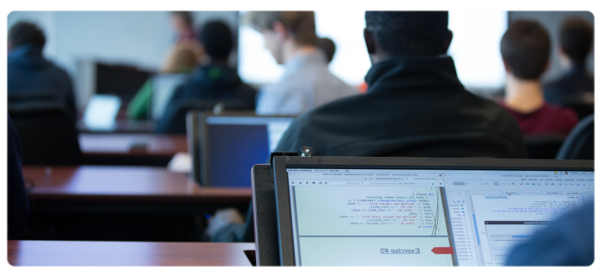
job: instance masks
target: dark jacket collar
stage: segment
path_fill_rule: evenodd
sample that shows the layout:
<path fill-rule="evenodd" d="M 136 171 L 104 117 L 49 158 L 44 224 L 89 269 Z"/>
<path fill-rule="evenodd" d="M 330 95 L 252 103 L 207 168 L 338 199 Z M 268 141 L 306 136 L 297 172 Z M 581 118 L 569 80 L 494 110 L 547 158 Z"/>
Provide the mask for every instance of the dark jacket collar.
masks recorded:
<path fill-rule="evenodd" d="M 395 57 L 373 65 L 366 75 L 365 80 L 368 85 L 368 93 L 375 92 L 387 91 L 391 90 L 396 91 L 404 89 L 411 89 L 436 88 L 440 87 L 449 88 L 464 88 L 457 76 L 453 59 L 449 56 L 444 55 L 436 57 Z"/>
<path fill-rule="evenodd" d="M 47 64 L 49 62 L 42 56 L 42 48 L 39 47 L 32 44 L 26 44 L 12 49 L 8 55 L 9 59 L 16 63 L 29 66 L 36 67 L 42 66 Z"/>

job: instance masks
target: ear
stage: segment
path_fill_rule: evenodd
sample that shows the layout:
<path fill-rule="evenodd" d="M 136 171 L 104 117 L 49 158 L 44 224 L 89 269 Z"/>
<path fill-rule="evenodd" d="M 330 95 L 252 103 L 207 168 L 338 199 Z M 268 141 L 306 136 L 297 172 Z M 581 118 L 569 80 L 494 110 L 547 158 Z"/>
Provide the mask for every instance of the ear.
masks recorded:
<path fill-rule="evenodd" d="M 511 73 L 512 71 L 512 70 L 504 58 L 502 60 L 505 70 L 507 73 Z"/>
<path fill-rule="evenodd" d="M 289 33 L 288 31 L 283 24 L 279 21 L 275 21 L 273 24 L 273 29 L 276 34 L 278 39 L 285 40 L 289 37 Z"/>
<path fill-rule="evenodd" d="M 376 45 L 375 41 L 374 34 L 365 28 L 363 31 L 363 34 L 366 46 L 367 49 L 369 54 L 375 54 L 376 52 Z"/>
<path fill-rule="evenodd" d="M 446 54 L 447 53 L 452 41 L 453 37 L 453 32 L 450 30 L 446 30 L 448 31 L 447 36 L 447 38 L 445 42 L 444 43 L 444 47 L 442 51 L 442 54 Z"/>

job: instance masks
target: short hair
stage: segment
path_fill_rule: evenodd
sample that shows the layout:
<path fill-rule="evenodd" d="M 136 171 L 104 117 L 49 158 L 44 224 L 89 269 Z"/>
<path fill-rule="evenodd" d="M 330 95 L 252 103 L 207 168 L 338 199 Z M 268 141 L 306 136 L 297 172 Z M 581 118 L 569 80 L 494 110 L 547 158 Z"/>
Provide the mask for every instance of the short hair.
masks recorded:
<path fill-rule="evenodd" d="M 578 18 L 569 18 L 562 22 L 559 38 L 561 47 L 566 55 L 575 62 L 580 63 L 584 62 L 591 48 L 593 40 L 593 26 L 585 20 Z"/>
<path fill-rule="evenodd" d="M 192 27 L 193 25 L 193 16 L 191 12 L 187 11 L 173 11 L 172 14 L 172 16 L 178 17 L 182 19 L 189 27 Z"/>
<path fill-rule="evenodd" d="M 322 50 L 325 54 L 327 63 L 330 63 L 333 59 L 336 50 L 336 46 L 334 42 L 329 38 L 319 38 L 317 41 L 317 47 Z"/>
<path fill-rule="evenodd" d="M 227 58 L 233 47 L 233 37 L 231 29 L 223 21 L 210 21 L 204 24 L 199 33 L 198 37 L 201 44 L 203 45 L 206 52 L 210 57 L 215 58 Z"/>
<path fill-rule="evenodd" d="M 43 48 L 46 42 L 44 34 L 38 26 L 32 23 L 20 21 L 13 25 L 9 30 L 8 39 L 12 47 L 18 47 L 27 44 L 32 44 L 39 47 L 39 48 Z"/>
<path fill-rule="evenodd" d="M 431 56 L 446 53 L 445 44 L 449 39 L 450 33 L 448 29 L 448 12 L 414 12 L 410 11 L 396 12 L 366 11 L 365 15 L 366 27 L 374 36 L 384 52 L 394 55 L 421 56 Z"/>
<path fill-rule="evenodd" d="M 501 39 L 500 48 L 502 57 L 511 69 L 512 73 L 516 78 L 533 80 L 539 78 L 546 68 L 548 63 L 550 52 L 550 37 L 545 29 L 539 23 L 529 20 L 520 20 L 511 24 Z"/>
<path fill-rule="evenodd" d="M 190 41 L 181 41 L 176 44 L 171 51 L 168 56 L 161 70 L 164 73 L 187 73 L 192 72 L 194 68 L 198 65 L 200 59 L 197 48 L 199 48 L 196 42 Z"/>
<path fill-rule="evenodd" d="M 278 21 L 282 23 L 285 28 L 291 33 L 294 40 L 297 44 L 315 46 L 317 41 L 314 12 L 310 11 L 253 11 L 248 13 L 246 19 L 255 29 L 260 31 L 265 30 L 272 30 L 274 22 Z"/>

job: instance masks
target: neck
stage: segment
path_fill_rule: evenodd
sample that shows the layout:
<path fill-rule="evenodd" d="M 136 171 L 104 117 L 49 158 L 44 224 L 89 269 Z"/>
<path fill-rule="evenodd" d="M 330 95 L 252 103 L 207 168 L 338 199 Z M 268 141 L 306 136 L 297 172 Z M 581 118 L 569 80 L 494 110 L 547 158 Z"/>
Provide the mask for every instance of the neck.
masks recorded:
<path fill-rule="evenodd" d="M 212 58 L 207 55 L 206 55 L 202 58 L 201 63 L 202 66 L 215 65 L 228 65 L 228 59 L 224 58 Z"/>
<path fill-rule="evenodd" d="M 317 47 L 313 46 L 299 46 L 295 44 L 296 43 L 289 41 L 291 42 L 289 42 L 283 46 L 283 54 L 284 62 L 286 62 L 295 57 L 301 55 L 314 53 L 318 51 Z"/>
<path fill-rule="evenodd" d="M 536 111 L 544 105 L 544 99 L 543 95 L 542 84 L 540 80 L 526 80 L 518 79 L 508 72 L 506 80 L 506 90 L 505 103 L 507 107 L 517 112 L 527 114 Z"/>

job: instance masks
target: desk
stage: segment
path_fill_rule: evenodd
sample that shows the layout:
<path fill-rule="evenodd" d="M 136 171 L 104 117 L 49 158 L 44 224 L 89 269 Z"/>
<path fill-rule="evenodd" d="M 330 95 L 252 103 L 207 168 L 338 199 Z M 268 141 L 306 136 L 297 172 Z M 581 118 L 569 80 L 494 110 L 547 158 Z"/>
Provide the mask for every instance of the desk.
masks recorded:
<path fill-rule="evenodd" d="M 15 241 L 9 240 L 7 245 L 8 253 L 8 262 L 14 266 L 250 266 L 251 264 L 245 255 L 243 250 L 255 250 L 255 243 L 202 243 L 198 242 L 190 243 L 146 242 L 103 242 L 61 241 Z"/>
<path fill-rule="evenodd" d="M 185 135 L 165 135 L 143 134 L 132 134 L 82 133 L 79 136 L 79 142 L 84 158 L 84 164 L 105 165 L 148 165 L 165 166 L 177 152 L 187 152 L 187 140 Z"/>
<path fill-rule="evenodd" d="M 93 130 L 86 126 L 82 119 L 81 115 L 79 120 L 76 124 L 77 130 L 83 133 L 89 133 L 87 132 L 98 133 L 152 133 L 154 130 L 154 122 L 142 120 L 143 121 L 136 121 L 124 119 L 119 119 L 115 120 L 115 125 L 113 130 L 107 131 L 101 131 Z"/>
<path fill-rule="evenodd" d="M 211 214 L 219 208 L 234 207 L 243 213 L 247 211 L 252 195 L 251 188 L 231 188 L 225 187 L 203 188 L 183 174 L 168 172 L 165 168 L 151 167 L 110 167 L 104 166 L 52 167 L 50 175 L 45 175 L 46 166 L 23 166 L 23 175 L 28 186 L 32 181 L 35 187 L 31 193 L 35 206 L 38 222 L 46 229 L 47 235 L 38 235 L 28 239 L 74 240 L 184 241 L 189 240 L 200 240 L 204 214 Z"/>

